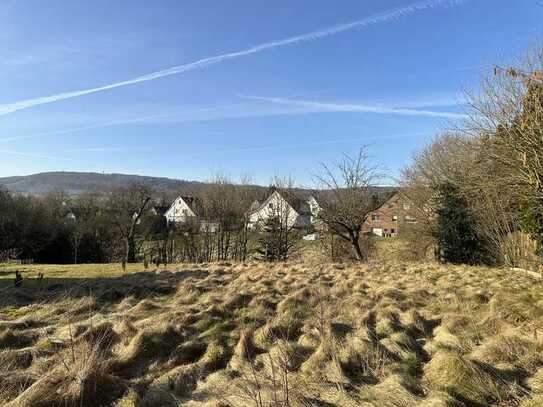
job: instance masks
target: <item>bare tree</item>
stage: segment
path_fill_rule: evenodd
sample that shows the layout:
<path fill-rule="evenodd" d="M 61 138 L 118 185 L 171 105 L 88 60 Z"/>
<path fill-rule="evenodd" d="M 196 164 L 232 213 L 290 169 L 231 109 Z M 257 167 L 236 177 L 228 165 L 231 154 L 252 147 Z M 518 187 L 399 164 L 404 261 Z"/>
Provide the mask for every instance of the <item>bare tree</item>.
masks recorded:
<path fill-rule="evenodd" d="M 377 206 L 373 188 L 383 176 L 377 166 L 370 164 L 367 149 L 363 146 L 355 157 L 345 154 L 340 161 L 332 165 L 321 163 L 321 174 L 314 177 L 320 188 L 316 193 L 320 208 L 318 219 L 324 223 L 332 233 L 344 239 L 350 243 L 357 259 L 361 261 L 366 259 L 367 255 L 361 246 L 361 240 L 362 228 L 368 216 Z"/>
<path fill-rule="evenodd" d="M 437 192 L 440 185 L 448 183 L 458 186 L 465 193 L 476 190 L 468 185 L 475 183 L 471 178 L 476 173 L 474 169 L 477 161 L 477 150 L 475 141 L 458 132 L 447 132 L 435 138 L 419 152 L 413 156 L 411 164 L 402 170 L 400 182 L 402 189 L 402 193 L 410 202 L 412 215 L 417 219 L 417 223 L 401 225 L 400 238 L 407 243 L 405 253 L 410 258 L 424 258 L 435 243 L 434 233 L 436 229 L 435 215 L 438 203 Z M 466 198 L 468 202 L 472 202 L 471 196 Z"/>
<path fill-rule="evenodd" d="M 468 94 L 470 119 L 463 128 L 465 132 L 481 139 L 483 147 L 481 151 L 488 159 L 498 163 L 506 169 L 502 175 L 502 183 L 507 183 L 523 194 L 530 193 L 539 199 L 543 199 L 543 161 L 542 157 L 543 145 L 543 49 L 539 49 L 520 61 L 515 68 L 506 68 L 496 67 L 494 75 L 489 75 L 483 80 L 480 92 Z"/>
<path fill-rule="evenodd" d="M 258 229 L 260 233 L 258 252 L 261 258 L 267 261 L 286 261 L 296 249 L 299 236 L 297 229 L 297 218 L 296 209 L 300 210 L 301 205 L 306 204 L 298 198 L 294 192 L 294 181 L 292 177 L 283 177 L 275 176 L 272 180 L 269 192 L 268 203 L 265 209 L 265 218 L 258 221 Z"/>
<path fill-rule="evenodd" d="M 237 184 L 224 174 L 217 173 L 204 185 L 195 194 L 193 205 L 196 209 L 197 217 L 181 225 L 176 225 L 173 237 L 170 241 L 171 247 L 171 253 L 170 257 L 174 257 L 174 244 L 177 261 L 203 262 L 233 260 L 243 261 L 247 258 L 249 234 L 247 214 L 254 194 L 248 186 L 248 178 L 243 178 Z"/>
<path fill-rule="evenodd" d="M 523 255 L 511 237 L 521 230 L 523 211 L 532 206 L 539 210 L 543 197 L 543 89 L 541 68 L 543 64 L 543 53 L 539 52 L 523 64 L 523 69 L 500 69 L 483 80 L 480 92 L 468 94 L 469 107 L 466 112 L 469 118 L 453 131 L 440 136 L 414 157 L 412 164 L 404 170 L 402 180 L 405 192 L 418 210 L 427 214 L 418 217 L 417 230 L 411 236 L 410 245 L 418 245 L 422 242 L 432 242 L 432 232 L 436 226 L 434 220 L 436 192 L 440 184 L 449 183 L 455 185 L 467 203 L 476 220 L 478 233 L 493 254 L 495 262 L 514 266 Z"/>
<path fill-rule="evenodd" d="M 247 223 L 246 214 L 251 202 L 246 195 L 246 186 L 242 184 L 236 184 L 223 174 L 216 174 L 205 187 L 201 195 L 202 199 L 204 218 L 203 231 L 210 235 L 208 241 L 213 246 L 209 248 L 210 260 L 225 260 L 232 258 L 244 261 L 247 250 Z"/>
<path fill-rule="evenodd" d="M 435 245 L 434 234 L 437 230 L 436 216 L 438 191 L 441 185 L 449 184 L 454 186 L 468 204 L 470 212 L 474 217 L 480 241 L 485 243 L 497 263 L 508 263 L 512 257 L 506 244 L 509 235 L 519 229 L 518 209 L 515 196 L 510 186 L 504 181 L 507 179 L 505 167 L 487 155 L 484 138 L 455 132 L 444 134 L 436 138 L 420 152 L 414 156 L 411 165 L 403 170 L 401 182 L 403 188 L 402 193 L 410 199 L 418 222 L 401 229 L 400 235 L 408 244 L 407 249 L 413 257 L 419 258 L 425 256 L 431 246 Z"/>
<path fill-rule="evenodd" d="M 468 94 L 470 105 L 470 119 L 463 128 L 466 133 L 477 141 L 476 147 L 479 163 L 477 171 L 473 171 L 475 181 L 475 190 L 479 191 L 479 198 L 474 201 L 483 232 L 487 234 L 490 242 L 500 250 L 501 260 L 504 264 L 515 265 L 519 260 L 517 255 L 526 256 L 515 244 L 511 236 L 522 229 L 531 233 L 541 246 L 543 242 L 541 213 L 543 206 L 543 51 L 541 49 L 518 63 L 518 68 L 503 69 L 497 66 L 493 75 L 489 75 L 483 82 L 479 94 Z"/>
<path fill-rule="evenodd" d="M 151 191 L 148 186 L 141 184 L 133 184 L 127 187 L 123 187 L 115 188 L 109 196 L 107 206 L 111 220 L 124 243 L 124 262 L 133 263 L 136 261 L 136 244 L 137 228 L 144 213 L 148 208 L 151 202 Z"/>

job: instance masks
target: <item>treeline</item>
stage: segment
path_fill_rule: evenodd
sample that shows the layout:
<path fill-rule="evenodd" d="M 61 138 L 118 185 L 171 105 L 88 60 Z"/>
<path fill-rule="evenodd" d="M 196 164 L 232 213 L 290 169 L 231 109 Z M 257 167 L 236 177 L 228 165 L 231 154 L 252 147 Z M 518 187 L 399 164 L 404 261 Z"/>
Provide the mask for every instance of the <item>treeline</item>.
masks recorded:
<path fill-rule="evenodd" d="M 285 261 L 300 251 L 301 237 L 317 228 L 324 244 L 323 252 L 334 260 L 349 258 L 361 261 L 366 260 L 372 247 L 370 240 L 362 236 L 363 225 L 368 216 L 387 196 L 373 186 L 379 175 L 376 169 L 370 165 L 364 148 L 355 156 L 346 155 L 332 166 L 322 165 L 321 175 L 316 180 L 319 186 L 311 194 L 318 199 L 318 209 L 312 213 L 308 202 L 301 200 L 293 179 L 274 177 L 268 191 L 262 192 L 248 187 L 248 181 L 236 183 L 219 174 L 203 187 L 191 203 L 197 216 L 183 223 L 169 224 L 163 215 L 164 207 L 171 203 L 171 199 L 161 198 L 147 185 L 137 184 L 114 188 L 106 193 L 84 193 L 73 198 L 61 192 L 52 193 L 44 197 L 32 197 L 13 194 L 0 189 L 0 262 L 29 259 L 41 263 L 91 263 L 114 262 L 130 263 L 139 261 L 158 264 L 182 262 L 244 261 L 249 257 L 267 261 Z M 258 199 L 261 205 L 276 190 L 284 199 L 266 208 L 268 215 L 250 226 L 250 210 Z M 299 215 L 294 208 L 299 204 L 303 206 L 296 209 L 305 215 L 303 226 L 296 220 Z"/>
<path fill-rule="evenodd" d="M 164 216 L 152 210 L 155 206 L 163 206 L 167 203 L 157 196 L 149 186 L 138 184 L 114 188 L 106 193 L 84 193 L 73 198 L 62 192 L 51 193 L 44 197 L 36 197 L 13 194 L 4 189 L 0 189 L 0 262 L 12 259 L 29 259 L 41 263 L 77 263 L 132 262 L 139 261 L 164 263 L 178 261 L 196 262 L 233 259 L 242 260 L 246 258 L 248 234 L 245 216 L 254 194 L 251 189 L 236 185 L 223 177 L 218 177 L 203 190 L 198 200 L 199 219 L 182 225 L 168 225 Z"/>
<path fill-rule="evenodd" d="M 4 189 L 0 189 L 0 262 L 15 258 L 22 259 L 31 259 L 36 262 L 47 263 L 72 263 L 76 261 L 85 262 L 105 262 L 115 257 L 116 246 L 116 237 L 109 226 L 105 213 L 101 208 L 104 200 L 96 194 L 85 194 L 72 201 L 64 194 L 60 192 L 50 194 L 43 198 L 31 197 L 13 194 Z M 68 203 L 77 205 L 79 220 L 76 224 L 71 216 L 71 207 Z"/>
<path fill-rule="evenodd" d="M 463 124 L 438 137 L 414 157 L 413 164 L 402 173 L 405 192 L 418 210 L 420 221 L 402 234 L 413 257 L 425 256 L 429 249 L 436 248 L 436 256 L 444 262 L 476 264 L 495 264 L 513 266 L 528 266 L 531 260 L 539 266 L 543 247 L 543 51 L 539 51 L 518 67 L 505 69 L 499 67 L 483 81 L 479 92 L 469 95 L 468 117 Z"/>

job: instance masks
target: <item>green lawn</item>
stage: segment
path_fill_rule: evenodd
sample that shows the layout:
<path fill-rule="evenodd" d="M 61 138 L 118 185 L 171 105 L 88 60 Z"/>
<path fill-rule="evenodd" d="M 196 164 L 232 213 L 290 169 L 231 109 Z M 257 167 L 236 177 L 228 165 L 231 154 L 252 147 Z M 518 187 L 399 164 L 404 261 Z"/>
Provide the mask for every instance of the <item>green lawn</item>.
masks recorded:
<path fill-rule="evenodd" d="M 12 264 L 0 264 L 0 279 L 13 278 L 15 270 L 20 270 L 23 274 L 24 278 L 36 278 L 40 272 L 44 274 L 44 277 L 49 278 L 59 277 L 66 278 L 95 278 L 99 277 L 106 278 L 112 278 L 121 276 L 130 273 L 146 271 L 142 263 L 127 264 L 126 272 L 123 272 L 122 267 L 120 263 L 110 263 L 108 264 L 80 264 L 56 265 L 32 264 L 28 265 Z M 156 270 L 155 265 L 150 265 L 147 271 L 152 271 Z M 170 270 L 171 265 L 167 266 Z"/>

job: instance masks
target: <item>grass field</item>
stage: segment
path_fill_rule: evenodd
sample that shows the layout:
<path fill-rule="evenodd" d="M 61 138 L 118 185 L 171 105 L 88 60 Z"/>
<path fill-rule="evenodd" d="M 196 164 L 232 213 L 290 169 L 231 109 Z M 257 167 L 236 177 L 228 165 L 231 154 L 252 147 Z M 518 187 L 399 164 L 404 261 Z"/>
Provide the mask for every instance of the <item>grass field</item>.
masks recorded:
<path fill-rule="evenodd" d="M 45 278 L 55 278 L 59 277 L 70 278 L 104 278 L 119 277 L 127 273 L 138 272 L 144 270 L 143 264 L 126 264 L 126 272 L 124 272 L 120 263 L 113 263 L 111 264 L 86 264 L 48 265 L 38 265 L 32 264 L 28 265 L 10 264 L 0 264 L 0 279 L 5 278 L 13 278 L 13 274 L 17 269 L 22 273 L 24 278 L 36 278 L 39 273 L 43 273 Z M 153 271 L 157 268 L 153 265 L 149 265 L 149 270 Z"/>
<path fill-rule="evenodd" d="M 131 265 L 125 274 L 119 265 L 50 266 L 0 266 L 0 404 L 12 406 L 458 406 L 543 406 L 543 288 L 539 280 L 514 270 L 382 261 L 364 265 L 255 264 L 178 265 L 144 272 L 142 265 Z M 15 290 L 10 272 L 23 269 L 24 285 Z M 43 282 L 34 278 L 43 271 Z"/>

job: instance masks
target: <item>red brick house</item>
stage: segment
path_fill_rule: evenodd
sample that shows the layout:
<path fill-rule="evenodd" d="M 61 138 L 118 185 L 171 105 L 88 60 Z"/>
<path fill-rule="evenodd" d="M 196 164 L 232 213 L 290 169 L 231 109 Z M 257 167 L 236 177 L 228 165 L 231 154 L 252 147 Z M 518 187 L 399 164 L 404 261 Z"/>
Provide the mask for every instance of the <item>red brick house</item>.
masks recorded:
<path fill-rule="evenodd" d="M 369 214 L 367 219 L 362 228 L 363 233 L 376 235 L 386 237 L 396 236 L 398 234 L 402 224 L 409 223 L 417 223 L 416 218 L 411 215 L 412 211 L 410 202 L 405 196 L 396 191 L 387 201 L 378 208 Z"/>

